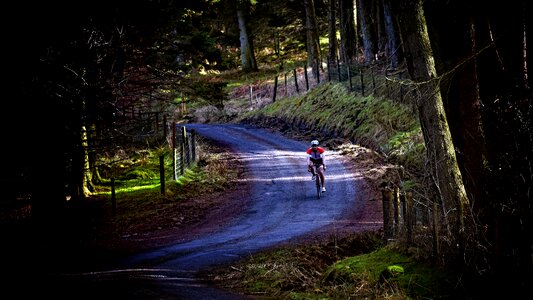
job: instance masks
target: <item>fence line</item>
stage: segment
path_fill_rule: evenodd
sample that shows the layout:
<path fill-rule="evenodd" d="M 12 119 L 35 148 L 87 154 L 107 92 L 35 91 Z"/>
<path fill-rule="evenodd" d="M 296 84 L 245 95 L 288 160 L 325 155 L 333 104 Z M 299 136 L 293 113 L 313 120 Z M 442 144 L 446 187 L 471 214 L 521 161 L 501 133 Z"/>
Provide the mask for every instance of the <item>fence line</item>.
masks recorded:
<path fill-rule="evenodd" d="M 173 180 L 177 180 L 181 176 L 185 174 L 185 170 L 191 166 L 197 159 L 197 144 L 196 133 L 194 129 L 189 130 L 184 126 L 177 126 L 175 122 L 172 122 L 172 138 L 173 168 Z"/>
<path fill-rule="evenodd" d="M 259 92 L 255 95 L 258 99 L 254 100 L 253 88 L 250 86 L 250 102 L 253 108 L 259 108 L 283 98 L 303 94 L 325 82 L 338 82 L 345 83 L 349 91 L 361 96 L 369 96 L 382 97 L 407 106 L 416 114 L 415 97 L 422 97 L 417 92 L 415 85 L 408 84 L 408 74 L 406 68 L 388 68 L 381 64 L 368 65 L 348 64 L 336 63 L 338 64 L 328 64 L 318 76 L 309 76 L 310 70 L 307 66 L 294 69 L 290 71 L 278 73 L 275 78 L 276 83 L 270 92 L 271 98 L 264 94 L 259 98 Z M 401 192 L 399 188 L 391 189 L 387 188 L 382 190 L 384 234 L 385 240 L 401 240 L 408 246 L 421 245 L 430 246 L 434 257 L 438 257 L 441 237 L 440 231 L 445 230 L 440 221 L 444 217 L 438 203 L 429 199 L 416 199 L 411 192 Z"/>
<path fill-rule="evenodd" d="M 327 82 L 341 82 L 346 84 L 350 92 L 363 96 L 372 95 L 387 98 L 393 101 L 407 105 L 413 109 L 413 98 L 416 94 L 415 87 L 406 84 L 404 79 L 408 77 L 405 69 L 388 69 L 376 64 L 371 66 L 339 64 L 330 64 L 320 69 L 317 77 L 308 66 L 299 67 L 289 71 L 281 72 L 275 75 L 274 85 L 268 82 L 261 82 L 240 89 L 241 97 L 248 97 L 251 108 L 259 108 L 281 99 L 303 94 L 320 85 Z M 432 240 L 427 243 L 433 245 L 434 254 L 439 254 L 439 232 L 438 221 L 441 216 L 436 203 L 423 203 L 414 199 L 411 193 L 403 193 L 398 189 L 383 189 L 382 193 L 383 207 L 384 235 L 387 240 L 404 239 L 407 244 L 420 243 L 419 233 L 424 231 L 424 237 Z M 180 126 L 173 122 L 169 125 L 166 121 L 166 116 L 152 115 L 156 124 L 152 125 L 158 136 L 161 129 L 172 147 L 173 159 L 173 180 L 177 180 L 197 159 L 196 151 L 197 147 L 196 134 L 194 130 L 189 130 L 184 126 Z M 163 127 L 157 124 L 163 120 Z M 417 239 L 412 238 L 418 233 Z"/>
<path fill-rule="evenodd" d="M 324 82 L 327 82 L 327 75 L 323 70 L 319 72 L 320 78 L 313 74 L 311 68 L 306 65 L 304 66 L 295 68 L 291 70 L 278 73 L 274 77 L 272 83 L 269 81 L 256 82 L 248 86 L 236 89 L 231 97 L 232 98 L 239 98 L 248 100 L 252 109 L 261 108 L 278 100 L 284 98 L 302 94 L 308 91 Z"/>
<path fill-rule="evenodd" d="M 167 118 L 165 114 L 162 118 L 153 118 L 145 121 L 151 124 L 156 129 L 149 134 L 142 137 L 163 137 L 171 147 L 172 155 L 172 179 L 176 180 L 181 176 L 185 174 L 186 169 L 192 166 L 197 159 L 197 141 L 195 129 L 187 129 L 186 126 L 178 126 L 175 121 L 171 122 L 167 122 Z M 156 116 L 156 114 L 152 114 L 152 116 Z"/>
<path fill-rule="evenodd" d="M 312 69 L 306 65 L 277 73 L 271 81 L 256 82 L 236 90 L 232 96 L 234 98 L 248 99 L 251 109 L 258 109 L 281 99 L 304 94 L 323 83 L 330 82 L 340 82 L 346 84 L 350 92 L 363 96 L 373 95 L 377 97 L 383 97 L 408 106 L 414 111 L 416 111 L 413 106 L 416 87 L 406 83 L 407 73 L 406 68 L 388 68 L 382 64 L 367 65 L 338 63 L 334 64 L 322 64 L 318 71 L 319 75 L 313 73 Z"/>

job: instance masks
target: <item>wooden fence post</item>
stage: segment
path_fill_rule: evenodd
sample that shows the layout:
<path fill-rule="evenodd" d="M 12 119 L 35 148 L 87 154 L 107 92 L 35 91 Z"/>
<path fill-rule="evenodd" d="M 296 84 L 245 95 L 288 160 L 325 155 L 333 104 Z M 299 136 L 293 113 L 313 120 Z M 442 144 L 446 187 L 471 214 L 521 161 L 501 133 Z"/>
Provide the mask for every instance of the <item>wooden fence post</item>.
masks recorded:
<path fill-rule="evenodd" d="M 383 213 L 383 219 L 384 237 L 386 241 L 392 238 L 393 236 L 393 225 L 392 210 L 393 192 L 391 189 L 383 188 L 382 191 Z"/>
<path fill-rule="evenodd" d="M 288 96 L 288 92 L 287 77 L 287 73 L 284 73 L 284 82 L 285 92 L 285 96 Z"/>
<path fill-rule="evenodd" d="M 254 85 L 250 84 L 250 106 L 253 106 L 253 86 Z"/>
<path fill-rule="evenodd" d="M 181 132 L 180 149 L 180 175 L 184 175 L 185 169 L 185 145 L 186 133 L 186 129 L 183 125 Z"/>
<path fill-rule="evenodd" d="M 193 129 L 191 129 L 191 155 L 193 163 L 195 160 L 196 162 L 196 131 Z"/>
<path fill-rule="evenodd" d="M 187 101 L 183 95 L 183 93 L 182 93 L 181 110 L 181 114 L 184 115 L 187 113 Z"/>
<path fill-rule="evenodd" d="M 176 132 L 176 123 L 174 120 L 172 123 L 172 148 L 173 158 L 172 156 L 173 162 L 173 180 L 177 180 L 177 170 L 176 163 L 177 165 L 176 144 L 177 135 Z"/>
<path fill-rule="evenodd" d="M 272 102 L 275 102 L 276 100 L 277 87 L 278 83 L 278 75 L 276 74 L 274 81 L 274 88 Z"/>
<path fill-rule="evenodd" d="M 299 93 L 298 79 L 296 69 L 293 69 L 293 73 L 295 82 L 296 91 L 299 95 Z"/>
<path fill-rule="evenodd" d="M 184 126 L 184 130 L 185 138 L 184 143 L 186 167 L 189 168 L 191 163 L 191 158 L 190 139 L 190 135 L 187 135 L 186 129 Z"/>
<path fill-rule="evenodd" d="M 393 203 L 394 223 L 394 234 L 398 234 L 400 230 L 400 213 L 401 215 L 400 206 L 400 193 L 399 188 L 395 188 L 393 192 Z"/>

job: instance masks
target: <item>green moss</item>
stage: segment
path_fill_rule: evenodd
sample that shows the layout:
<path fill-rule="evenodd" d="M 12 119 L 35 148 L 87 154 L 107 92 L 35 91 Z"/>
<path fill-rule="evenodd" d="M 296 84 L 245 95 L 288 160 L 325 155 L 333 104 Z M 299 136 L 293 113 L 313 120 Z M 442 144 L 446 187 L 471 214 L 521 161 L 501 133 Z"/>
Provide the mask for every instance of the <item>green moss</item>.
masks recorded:
<path fill-rule="evenodd" d="M 337 283 L 337 284 L 356 283 L 362 281 L 370 281 L 370 284 L 396 284 L 400 290 L 404 291 L 408 295 L 415 296 L 418 298 L 433 298 L 438 295 L 442 296 L 443 292 L 453 290 L 447 285 L 449 274 L 440 271 L 433 266 L 414 260 L 409 256 L 398 252 L 387 247 L 383 247 L 371 253 L 347 258 L 336 263 L 328 268 L 324 275 L 324 280 Z"/>
<path fill-rule="evenodd" d="M 392 265 L 387 267 L 387 272 L 393 276 L 395 277 L 400 275 L 404 273 L 404 268 L 400 266 L 396 265 Z"/>

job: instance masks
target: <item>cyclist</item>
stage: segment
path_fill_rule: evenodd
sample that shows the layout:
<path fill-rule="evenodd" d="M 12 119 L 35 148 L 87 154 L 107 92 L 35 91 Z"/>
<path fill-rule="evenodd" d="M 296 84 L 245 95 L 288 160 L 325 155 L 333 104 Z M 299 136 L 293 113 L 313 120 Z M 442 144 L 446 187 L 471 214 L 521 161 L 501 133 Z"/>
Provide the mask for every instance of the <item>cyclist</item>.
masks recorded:
<path fill-rule="evenodd" d="M 326 171 L 325 156 L 325 150 L 321 147 L 319 147 L 319 140 L 311 140 L 311 146 L 306 150 L 307 155 L 307 159 L 308 171 L 312 173 L 312 180 L 315 180 L 315 176 L 318 174 L 314 174 L 313 165 L 316 161 L 319 165 L 317 169 L 321 180 L 322 186 L 322 192 L 326 192 L 324 171 Z"/>

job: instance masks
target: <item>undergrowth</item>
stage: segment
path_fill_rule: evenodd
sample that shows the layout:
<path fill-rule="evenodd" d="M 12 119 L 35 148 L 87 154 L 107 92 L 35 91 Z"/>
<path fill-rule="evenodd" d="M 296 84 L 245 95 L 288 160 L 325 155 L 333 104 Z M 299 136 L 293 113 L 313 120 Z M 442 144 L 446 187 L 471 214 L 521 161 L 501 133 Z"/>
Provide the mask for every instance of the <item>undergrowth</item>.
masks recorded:
<path fill-rule="evenodd" d="M 199 275 L 222 287 L 238 291 L 243 294 L 251 295 L 260 299 L 453 299 L 459 296 L 453 286 L 454 275 L 425 262 L 415 260 L 412 256 L 395 247 L 391 244 L 385 246 L 382 236 L 379 232 L 366 232 L 339 239 L 332 237 L 327 241 L 308 245 L 287 246 L 276 248 L 256 254 L 234 264 L 206 271 Z"/>
<path fill-rule="evenodd" d="M 95 186 L 96 190 L 91 196 L 94 202 L 100 204 L 101 215 L 99 219 L 94 221 L 94 227 L 95 240 L 99 237 L 104 241 L 111 239 L 124 238 L 141 233 L 148 234 L 164 229 L 187 226 L 196 222 L 202 213 L 201 207 L 209 204 L 195 203 L 193 210 L 189 200 L 208 194 L 215 194 L 228 188 L 238 175 L 238 169 L 228 167 L 232 160 L 227 152 L 222 151 L 203 140 L 197 146 L 198 159 L 191 164 L 183 173 L 173 179 L 173 167 L 172 150 L 165 147 L 141 150 L 134 148 L 117 151 L 119 153 L 100 157 L 100 164 L 110 166 L 106 169 L 102 167 L 100 183 Z M 164 157 L 163 162 L 165 181 L 163 190 L 160 177 L 160 156 Z"/>

